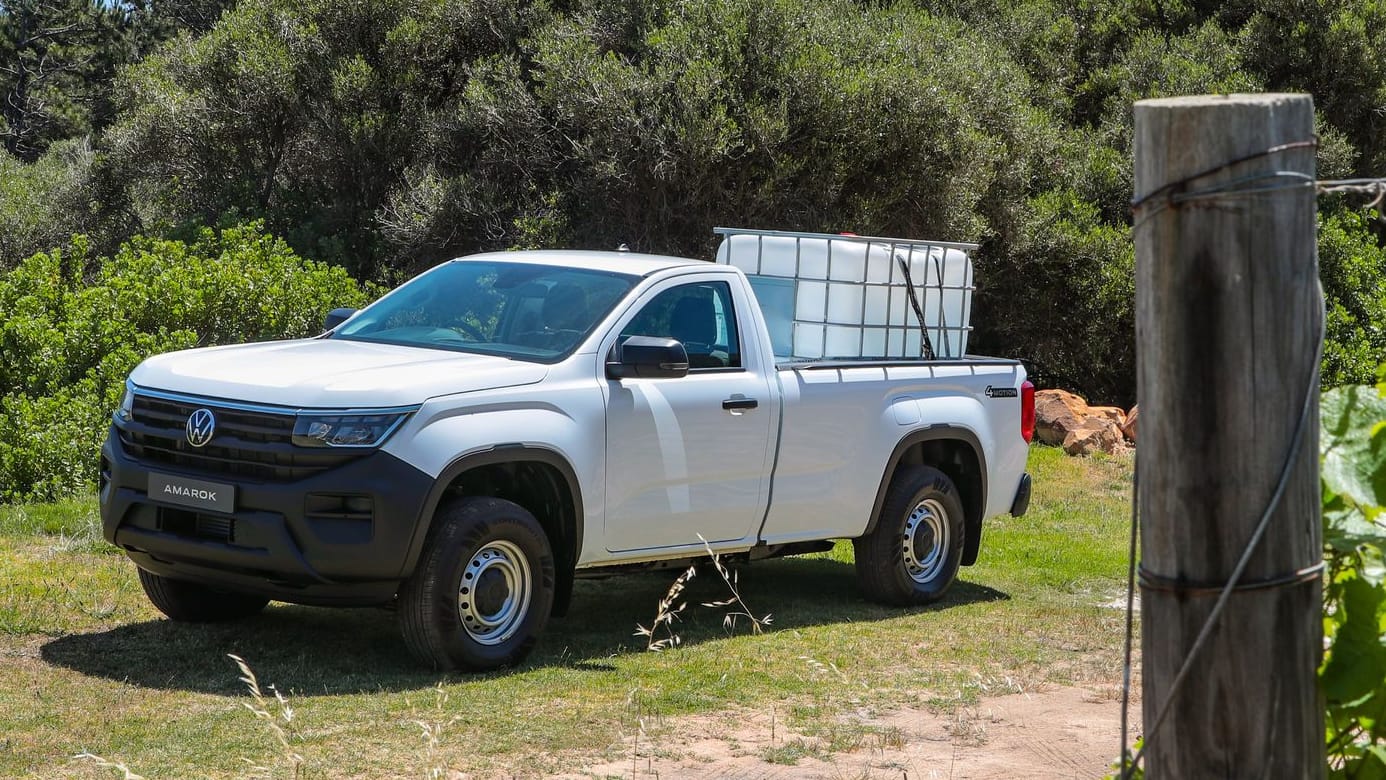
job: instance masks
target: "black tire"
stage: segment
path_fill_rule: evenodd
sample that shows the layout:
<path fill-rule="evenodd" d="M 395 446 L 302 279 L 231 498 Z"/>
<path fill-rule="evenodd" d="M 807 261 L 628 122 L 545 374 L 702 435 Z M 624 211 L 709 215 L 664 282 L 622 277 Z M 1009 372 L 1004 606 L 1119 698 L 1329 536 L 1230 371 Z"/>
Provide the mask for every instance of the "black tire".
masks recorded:
<path fill-rule="evenodd" d="M 965 541 L 964 511 L 956 487 L 946 474 L 930 466 L 913 466 L 900 469 L 892 480 L 875 527 L 871 532 L 854 540 L 855 564 L 860 587 L 871 600 L 893 605 L 918 605 L 936 602 L 943 597 L 956 578 Z"/>
<path fill-rule="evenodd" d="M 481 671 L 518 664 L 530 653 L 546 624 L 553 604 L 555 588 L 555 567 L 549 540 L 533 514 L 513 502 L 489 497 L 466 497 L 440 507 L 431 539 L 417 568 L 400 592 L 399 605 L 402 634 L 412 653 L 435 669 Z"/>
<path fill-rule="evenodd" d="M 267 598 L 241 593 L 221 591 L 200 584 L 167 578 L 139 568 L 138 573 L 141 584 L 147 596 L 154 606 L 172 620 L 183 622 L 221 622 L 249 617 L 261 612 L 268 603 Z"/>

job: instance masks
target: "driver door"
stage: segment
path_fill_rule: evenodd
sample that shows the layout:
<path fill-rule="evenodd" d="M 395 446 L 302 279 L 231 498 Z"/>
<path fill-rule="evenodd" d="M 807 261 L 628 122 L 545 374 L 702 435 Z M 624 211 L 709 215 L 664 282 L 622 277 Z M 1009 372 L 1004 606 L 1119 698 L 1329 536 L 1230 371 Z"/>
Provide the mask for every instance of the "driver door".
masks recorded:
<path fill-rule="evenodd" d="M 604 389 L 607 399 L 606 440 L 607 449 L 605 538 L 607 550 L 617 552 L 701 544 L 699 536 L 709 542 L 738 541 L 756 532 L 765 509 L 772 430 L 769 376 L 755 355 L 746 355 L 737 314 L 753 305 L 720 274 L 678 278 L 648 292 L 618 328 L 618 339 L 638 334 L 679 339 L 689 354 L 690 369 L 686 377 L 607 379 Z"/>

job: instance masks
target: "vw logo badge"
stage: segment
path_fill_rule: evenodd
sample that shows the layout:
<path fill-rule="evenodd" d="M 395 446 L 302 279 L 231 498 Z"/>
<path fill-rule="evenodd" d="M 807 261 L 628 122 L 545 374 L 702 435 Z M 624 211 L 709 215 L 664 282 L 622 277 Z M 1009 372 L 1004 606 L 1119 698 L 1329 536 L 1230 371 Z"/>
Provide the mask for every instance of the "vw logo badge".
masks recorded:
<path fill-rule="evenodd" d="M 189 417 L 186 426 L 186 437 L 189 444 L 194 447 L 201 447 L 207 444 L 213 437 L 216 423 L 214 415 L 209 409 L 201 408 L 192 413 Z"/>

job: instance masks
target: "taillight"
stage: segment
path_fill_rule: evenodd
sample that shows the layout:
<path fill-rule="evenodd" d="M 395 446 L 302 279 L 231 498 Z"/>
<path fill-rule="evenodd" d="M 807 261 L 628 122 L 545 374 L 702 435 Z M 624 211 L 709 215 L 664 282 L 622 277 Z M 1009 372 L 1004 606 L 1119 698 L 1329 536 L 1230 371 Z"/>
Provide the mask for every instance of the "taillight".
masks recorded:
<path fill-rule="evenodd" d="M 1036 423 L 1035 404 L 1035 388 L 1032 382 L 1025 380 L 1021 387 L 1021 435 L 1027 443 L 1032 441 Z"/>

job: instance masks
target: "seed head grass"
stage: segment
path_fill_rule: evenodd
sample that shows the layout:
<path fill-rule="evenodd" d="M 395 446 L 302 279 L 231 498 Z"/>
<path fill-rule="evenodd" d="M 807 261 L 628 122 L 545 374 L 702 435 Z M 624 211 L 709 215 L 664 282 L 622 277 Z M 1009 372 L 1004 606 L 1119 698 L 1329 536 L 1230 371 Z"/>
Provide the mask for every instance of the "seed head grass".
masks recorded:
<path fill-rule="evenodd" d="M 234 654 L 227 654 L 233 660 L 241 673 L 240 681 L 245 685 L 254 701 L 241 703 L 256 719 L 266 724 L 282 749 L 282 759 L 291 770 L 291 776 L 296 780 L 301 776 L 304 759 L 292 746 L 293 739 L 290 731 L 293 727 L 294 711 L 287 699 L 273 684 L 268 687 L 273 697 L 265 697 L 255 674 L 242 658 Z M 273 771 L 268 767 L 257 765 L 248 760 L 257 774 L 267 777 L 273 776 Z M 274 714 L 269 711 L 272 706 L 277 710 Z"/>
<path fill-rule="evenodd" d="M 648 628 L 638 623 L 634 635 L 647 638 L 647 650 L 657 652 L 682 644 L 681 638 L 674 630 L 673 626 L 687 606 L 687 602 L 681 598 L 689 583 L 697 576 L 697 564 L 690 566 L 678 575 L 658 602 L 654 619 Z M 759 618 L 752 614 L 742 598 L 737 586 L 739 580 L 737 572 L 731 572 L 704 537 L 698 535 L 708 554 L 710 564 L 719 575 L 730 594 L 723 599 L 700 602 L 703 607 L 721 611 L 723 615 L 723 628 L 729 633 L 734 632 L 739 620 L 744 617 L 751 625 L 752 633 L 760 634 L 772 623 L 772 616 L 768 613 Z"/>
<path fill-rule="evenodd" d="M 638 623 L 634 635 L 647 638 L 646 650 L 657 652 L 679 645 L 682 640 L 672 627 L 687 606 L 686 601 L 681 600 L 688 583 L 698 575 L 696 565 L 692 565 L 678 575 L 658 602 L 654 619 L 648 628 Z M 663 632 L 662 638 L 656 636 Z"/>

